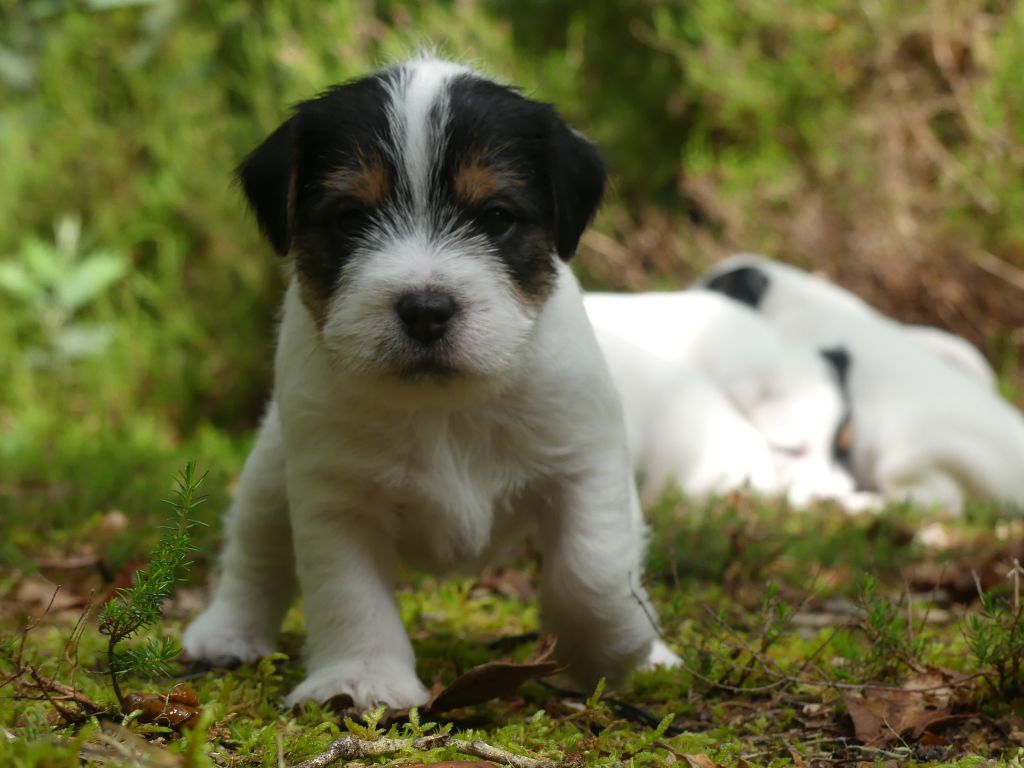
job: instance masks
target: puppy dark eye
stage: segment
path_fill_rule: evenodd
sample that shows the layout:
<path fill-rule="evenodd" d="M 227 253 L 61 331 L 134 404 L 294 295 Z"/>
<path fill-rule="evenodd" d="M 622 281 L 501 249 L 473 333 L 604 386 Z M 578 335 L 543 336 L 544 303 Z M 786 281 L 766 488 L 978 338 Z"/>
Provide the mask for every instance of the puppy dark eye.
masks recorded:
<path fill-rule="evenodd" d="M 507 208 L 500 205 L 491 205 L 484 209 L 479 217 L 479 223 L 489 237 L 500 238 L 508 234 L 516 224 L 516 216 Z"/>
<path fill-rule="evenodd" d="M 361 228 L 365 223 L 369 215 L 369 210 L 364 206 L 354 203 L 342 205 L 333 213 L 332 220 L 332 225 L 339 234 L 349 234 Z"/>

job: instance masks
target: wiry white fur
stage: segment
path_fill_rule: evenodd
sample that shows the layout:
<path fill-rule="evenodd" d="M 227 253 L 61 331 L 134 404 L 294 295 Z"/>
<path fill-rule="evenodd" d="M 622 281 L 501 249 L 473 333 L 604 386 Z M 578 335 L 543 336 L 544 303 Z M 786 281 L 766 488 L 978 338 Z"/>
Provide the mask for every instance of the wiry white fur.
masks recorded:
<path fill-rule="evenodd" d="M 997 386 L 997 375 L 983 354 L 974 346 L 960 337 L 938 328 L 915 325 L 901 325 L 903 332 L 937 354 L 939 358 L 974 378 L 984 386 L 994 390 Z"/>
<path fill-rule="evenodd" d="M 778 490 L 777 476 L 771 453 L 764 438 L 709 376 L 696 366 L 672 364 L 652 356 L 641 348 L 602 328 L 595 328 L 597 338 L 623 402 L 630 452 L 643 499 L 654 502 L 672 483 L 689 495 L 715 494 L 745 487 L 769 494 Z"/>
<path fill-rule="evenodd" d="M 558 636 L 558 653 L 580 684 L 591 687 L 602 675 L 617 684 L 645 660 L 673 664 L 675 657 L 658 643 L 641 577 L 645 532 L 626 449 L 621 407 L 582 306 L 579 288 L 569 269 L 551 253 L 558 274 L 552 294 L 540 305 L 523 300 L 486 246 L 438 224 L 426 207 L 414 207 L 351 257 L 319 331 L 293 283 L 287 291 L 275 362 L 275 394 L 229 512 L 223 577 L 210 607 L 186 630 L 183 643 L 194 658 L 253 658 L 272 649 L 281 615 L 293 595 L 296 571 L 305 607 L 307 677 L 287 698 L 288 705 L 346 694 L 361 708 L 380 702 L 399 708 L 424 703 L 428 693 L 416 676 L 413 650 L 399 618 L 393 591 L 399 562 L 437 571 L 472 570 L 533 531 L 544 550 L 541 606 L 546 628 Z M 428 180 L 440 137 L 423 128 L 455 67 L 420 59 L 404 66 L 390 97 L 403 129 L 392 150 L 414 179 Z M 401 294 L 429 287 L 451 293 L 460 304 L 448 337 L 446 361 L 457 375 L 416 381 L 399 374 L 415 356 L 393 312 Z"/>
<path fill-rule="evenodd" d="M 529 343 L 538 308 L 534 304 L 517 299 L 509 275 L 488 255 L 488 244 L 471 239 L 433 234 L 426 225 L 400 226 L 389 237 L 374 243 L 354 256 L 331 302 L 323 333 L 325 343 L 338 363 L 358 372 L 379 375 L 371 380 L 373 387 L 402 387 L 413 406 L 417 397 L 436 397 L 417 384 L 410 388 L 394 381 L 394 373 L 417 353 L 416 343 L 405 336 L 393 305 L 403 293 L 431 288 L 452 294 L 459 306 L 459 316 L 445 343 L 450 347 L 450 360 L 464 375 L 463 385 L 502 385 L 499 374 L 516 363 L 524 346 Z M 450 393 L 462 397 L 460 387 Z"/>
<path fill-rule="evenodd" d="M 404 170 L 412 192 L 415 215 L 421 215 L 429 204 L 430 173 L 436 166 L 444 147 L 443 137 L 437 129 L 443 129 L 448 117 L 448 92 L 445 86 L 450 79 L 458 75 L 471 73 L 465 66 L 427 56 L 422 56 L 404 64 L 397 69 L 395 78 L 388 84 L 389 106 L 389 123 L 393 136 L 400 137 L 395 146 L 395 158 Z"/>
<path fill-rule="evenodd" d="M 919 334 L 881 315 L 853 294 L 791 266 L 754 255 L 741 254 L 718 264 L 703 281 L 741 266 L 754 266 L 768 275 L 770 282 L 757 310 L 788 338 L 815 345 L 845 345 L 852 354 L 849 382 L 854 432 L 852 467 L 860 486 L 880 491 L 887 499 L 909 499 L 959 514 L 966 499 L 996 500 L 1024 509 L 1024 419 L 1016 408 L 1000 398 L 974 365 L 954 364 Z"/>
<path fill-rule="evenodd" d="M 662 492 L 665 482 L 673 479 L 683 491 L 695 494 L 728 490 L 747 484 L 763 493 L 788 493 L 793 503 L 804 504 L 823 498 L 832 498 L 860 510 L 873 500 L 854 493 L 852 477 L 833 460 L 833 438 L 846 408 L 835 375 L 816 350 L 787 342 L 756 314 L 724 297 L 698 290 L 630 295 L 590 293 L 584 302 L 623 401 L 634 466 L 643 478 L 644 495 Z"/>

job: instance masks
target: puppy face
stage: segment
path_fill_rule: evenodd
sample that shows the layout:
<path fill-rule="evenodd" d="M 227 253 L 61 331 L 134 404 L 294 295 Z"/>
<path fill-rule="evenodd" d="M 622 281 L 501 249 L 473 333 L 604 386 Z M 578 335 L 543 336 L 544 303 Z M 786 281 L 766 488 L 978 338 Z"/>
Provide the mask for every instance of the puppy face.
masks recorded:
<path fill-rule="evenodd" d="M 847 412 L 847 405 L 831 359 L 804 348 L 789 348 L 782 354 L 768 376 L 752 379 L 745 397 L 748 415 L 776 454 L 795 463 L 801 463 L 809 460 L 832 462 L 836 436 Z"/>
<path fill-rule="evenodd" d="M 279 253 L 293 255 L 301 297 L 335 363 L 349 373 L 425 386 L 449 386 L 455 381 L 495 379 L 515 367 L 529 343 L 534 323 L 556 280 L 558 259 L 569 259 L 602 197 L 605 174 L 595 147 L 564 125 L 551 106 L 534 102 L 459 65 L 432 59 L 418 59 L 333 89 L 296 107 L 294 115 L 248 157 L 239 170 L 242 185 L 264 233 Z"/>

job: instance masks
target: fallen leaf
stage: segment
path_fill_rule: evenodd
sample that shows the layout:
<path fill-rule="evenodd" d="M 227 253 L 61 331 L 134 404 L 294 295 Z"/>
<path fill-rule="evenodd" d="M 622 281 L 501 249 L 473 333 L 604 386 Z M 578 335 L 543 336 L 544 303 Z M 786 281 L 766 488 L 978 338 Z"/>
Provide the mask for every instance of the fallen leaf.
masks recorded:
<path fill-rule="evenodd" d="M 692 768 L 723 768 L 723 766 L 713 760 L 705 754 L 692 754 L 676 753 Z"/>
<path fill-rule="evenodd" d="M 140 710 L 139 721 L 145 723 L 151 722 L 178 730 L 194 727 L 201 711 L 196 694 L 185 686 L 179 684 L 167 695 L 148 693 L 130 693 L 125 696 L 123 711 L 125 715 Z"/>
<path fill-rule="evenodd" d="M 536 587 L 530 573 L 512 568 L 503 568 L 495 570 L 487 568 L 477 580 L 477 586 L 500 596 L 522 600 L 532 599 L 536 593 Z"/>
<path fill-rule="evenodd" d="M 154 745 L 122 726 L 110 722 L 100 721 L 99 730 L 91 734 L 80 750 L 79 757 L 87 765 L 132 765 L 141 768 L 178 768 L 184 765 L 184 758 L 179 755 L 174 755 Z"/>
<path fill-rule="evenodd" d="M 49 610 L 54 613 L 72 609 L 79 609 L 85 606 L 88 597 L 69 592 L 53 582 L 40 576 L 26 576 L 19 582 L 14 591 L 13 598 L 20 608 L 34 617 L 38 617 Z"/>
<path fill-rule="evenodd" d="M 556 643 L 552 636 L 542 636 L 535 651 L 522 663 L 507 661 L 488 662 L 470 669 L 434 696 L 426 706 L 427 711 L 439 713 L 462 707 L 479 704 L 492 699 L 509 697 L 528 681 L 552 675 L 565 669 L 563 665 L 552 659 Z"/>
<path fill-rule="evenodd" d="M 843 694 L 844 704 L 853 721 L 856 737 L 868 746 L 880 747 L 898 739 L 905 734 L 917 739 L 930 727 L 961 718 L 952 714 L 953 694 L 950 678 L 940 671 L 930 670 L 910 678 L 898 688 L 865 686 L 860 693 L 851 691 Z"/>

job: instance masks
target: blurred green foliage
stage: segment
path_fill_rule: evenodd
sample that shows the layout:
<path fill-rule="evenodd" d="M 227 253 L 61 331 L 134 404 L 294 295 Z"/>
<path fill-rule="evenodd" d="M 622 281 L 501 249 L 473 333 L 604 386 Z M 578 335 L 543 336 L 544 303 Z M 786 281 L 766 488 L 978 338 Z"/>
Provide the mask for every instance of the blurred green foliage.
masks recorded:
<path fill-rule="evenodd" d="M 170 449 L 208 425 L 238 433 L 255 423 L 268 389 L 275 309 L 283 282 L 281 266 L 260 239 L 230 178 L 238 160 L 285 117 L 289 104 L 427 45 L 472 62 L 558 108 L 603 145 L 614 174 L 613 197 L 578 262 L 584 280 L 618 287 L 680 282 L 725 248 L 761 249 L 892 289 L 904 263 L 967 264 L 980 252 L 1015 270 L 1024 262 L 1024 7 L 1004 0 L 974 0 L 925 6 L 891 1 L 820 0 L 781 6 L 768 0 L 627 0 L 581 4 L 558 0 L 444 0 L 435 3 L 395 0 L 295 4 L 272 0 L 0 0 L 0 482 L 12 481 L 29 456 L 92 439 L 154 442 Z M 1015 304 L 1001 294 L 970 315 L 975 296 L 950 278 L 949 316 L 996 318 L 971 328 L 976 340 L 1013 329 Z"/>

